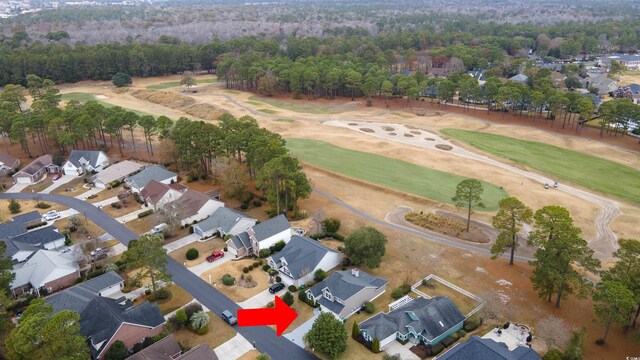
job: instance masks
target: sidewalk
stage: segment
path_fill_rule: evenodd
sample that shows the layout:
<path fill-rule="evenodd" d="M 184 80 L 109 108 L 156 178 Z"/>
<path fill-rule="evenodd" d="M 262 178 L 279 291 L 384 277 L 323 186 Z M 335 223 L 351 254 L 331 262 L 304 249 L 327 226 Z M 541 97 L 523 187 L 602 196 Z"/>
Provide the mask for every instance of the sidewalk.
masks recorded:
<path fill-rule="evenodd" d="M 137 210 L 130 213 L 117 218 L 115 219 L 119 222 L 124 223 L 129 221 L 134 220 L 138 218 L 138 214 L 147 210 L 149 210 L 147 208 L 144 208 Z"/>
<path fill-rule="evenodd" d="M 195 242 L 199 240 L 200 236 L 196 234 L 190 234 L 178 240 L 177 240 L 163 246 L 167 251 L 169 253 L 187 245 Z"/>
<path fill-rule="evenodd" d="M 75 197 L 76 198 L 82 200 L 86 200 L 87 197 L 91 195 L 96 194 L 104 190 L 105 189 L 95 188 L 95 187 Z"/>
<path fill-rule="evenodd" d="M 220 360 L 235 360 L 239 358 L 248 352 L 254 349 L 251 343 L 245 339 L 242 335 L 238 334 L 236 336 L 214 349 L 214 351 Z"/>
<path fill-rule="evenodd" d="M 63 175 L 59 180 L 53 181 L 52 185 L 39 192 L 41 193 L 46 194 L 47 194 L 61 186 L 66 184 L 79 177 L 78 175 Z"/>

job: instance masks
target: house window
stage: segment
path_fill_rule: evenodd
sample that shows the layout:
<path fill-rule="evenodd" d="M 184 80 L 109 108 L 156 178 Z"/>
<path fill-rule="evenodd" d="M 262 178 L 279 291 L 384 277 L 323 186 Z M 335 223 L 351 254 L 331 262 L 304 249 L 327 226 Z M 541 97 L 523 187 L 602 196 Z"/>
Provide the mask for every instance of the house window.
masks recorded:
<path fill-rule="evenodd" d="M 334 301 L 334 297 L 333 296 L 328 288 L 324 288 L 326 289 L 323 289 L 323 296 L 329 300 L 332 301 Z"/>

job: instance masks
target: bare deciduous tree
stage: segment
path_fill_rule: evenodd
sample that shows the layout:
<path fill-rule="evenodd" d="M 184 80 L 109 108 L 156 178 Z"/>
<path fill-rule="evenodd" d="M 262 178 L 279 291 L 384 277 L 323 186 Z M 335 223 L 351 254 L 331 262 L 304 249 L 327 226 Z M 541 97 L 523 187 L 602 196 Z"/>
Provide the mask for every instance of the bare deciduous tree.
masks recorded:
<path fill-rule="evenodd" d="M 187 209 L 182 202 L 176 201 L 172 201 L 160 207 L 156 207 L 154 211 L 154 216 L 156 220 L 156 223 L 166 223 L 167 227 L 166 232 L 167 236 L 172 236 L 175 230 L 182 225 L 181 220 L 185 217 L 184 215 Z"/>
<path fill-rule="evenodd" d="M 562 319 L 552 316 L 547 316 L 537 321 L 535 329 L 535 335 L 545 341 L 549 348 L 554 348 L 563 349 L 569 340 L 571 334 L 570 330 Z"/>
<path fill-rule="evenodd" d="M 326 215 L 323 209 L 319 208 L 313 213 L 312 218 L 312 222 L 314 227 L 313 229 L 315 234 L 322 232 L 322 222 L 326 219 Z"/>

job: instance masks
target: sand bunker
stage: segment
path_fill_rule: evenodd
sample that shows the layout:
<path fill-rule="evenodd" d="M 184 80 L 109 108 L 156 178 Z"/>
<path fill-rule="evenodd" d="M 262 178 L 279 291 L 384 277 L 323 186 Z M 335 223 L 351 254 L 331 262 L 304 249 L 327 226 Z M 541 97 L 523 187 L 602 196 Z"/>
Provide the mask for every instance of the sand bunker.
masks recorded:
<path fill-rule="evenodd" d="M 442 144 L 438 144 L 434 146 L 441 150 L 449 151 L 453 149 L 454 148 L 450 145 Z"/>
<path fill-rule="evenodd" d="M 430 141 L 435 141 L 435 139 L 433 138 L 426 138 L 423 140 Z"/>
<path fill-rule="evenodd" d="M 212 105 L 198 102 L 191 97 L 177 94 L 173 92 L 153 90 L 137 90 L 130 93 L 134 97 L 171 108 L 183 111 L 188 114 L 201 119 L 210 120 L 216 120 L 225 112 L 217 107 Z"/>
<path fill-rule="evenodd" d="M 404 133 L 404 136 L 407 137 L 413 137 L 413 135 L 409 133 Z"/>
<path fill-rule="evenodd" d="M 421 132 L 416 130 L 413 130 L 409 132 L 412 134 L 419 135 L 421 134 Z"/>
<path fill-rule="evenodd" d="M 368 133 L 374 133 L 375 131 L 373 129 L 367 128 L 361 128 L 358 130 Z"/>
<path fill-rule="evenodd" d="M 393 127 L 388 126 L 384 126 L 381 128 L 385 131 L 391 132 L 395 130 Z"/>
<path fill-rule="evenodd" d="M 106 99 L 109 97 L 105 95 L 96 95 L 96 98 L 99 99 Z"/>

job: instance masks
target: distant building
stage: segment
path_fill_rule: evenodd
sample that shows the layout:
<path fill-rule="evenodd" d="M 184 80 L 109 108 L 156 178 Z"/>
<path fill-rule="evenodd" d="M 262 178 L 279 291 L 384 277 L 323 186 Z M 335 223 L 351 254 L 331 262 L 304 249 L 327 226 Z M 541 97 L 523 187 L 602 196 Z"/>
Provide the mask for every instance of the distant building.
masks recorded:
<path fill-rule="evenodd" d="M 611 61 L 614 60 L 618 62 L 622 66 L 630 70 L 640 70 L 640 54 L 611 54 L 613 55 L 608 55 L 598 58 L 598 65 L 606 67 L 610 67 Z"/>

